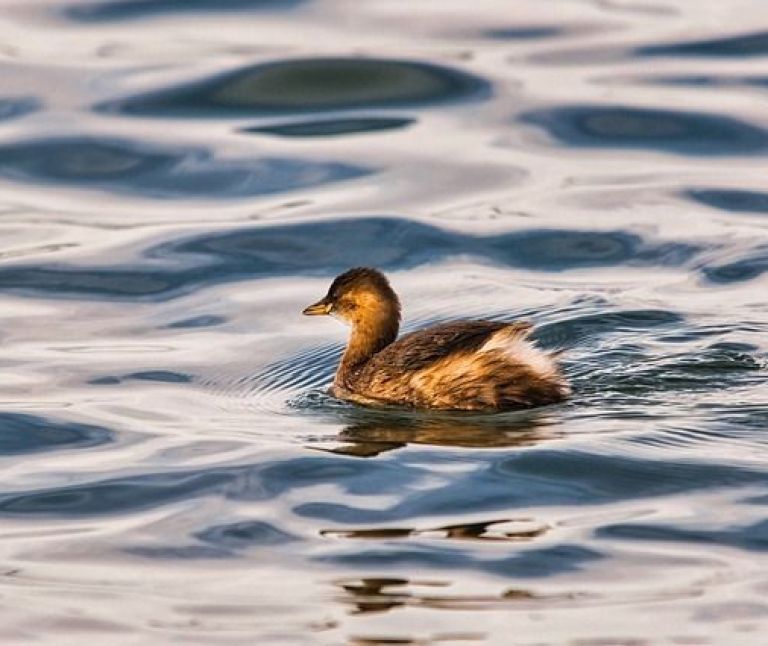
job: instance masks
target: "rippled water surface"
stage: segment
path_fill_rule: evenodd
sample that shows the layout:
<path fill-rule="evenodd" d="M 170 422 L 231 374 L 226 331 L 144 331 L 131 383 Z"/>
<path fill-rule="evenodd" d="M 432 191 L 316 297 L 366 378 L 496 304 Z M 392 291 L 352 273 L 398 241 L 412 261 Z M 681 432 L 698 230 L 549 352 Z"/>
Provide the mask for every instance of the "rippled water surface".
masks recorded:
<path fill-rule="evenodd" d="M 0 3 L 0 298 L 2 302 L 0 416 L 0 641 L 4 644 L 489 644 L 598 646 L 764 644 L 768 615 L 768 9 L 762 0 L 483 0 L 365 0 L 5 0 Z M 485 416 L 366 410 L 325 395 L 346 333 L 336 322 L 299 316 L 337 273 L 358 263 L 383 267 L 404 299 L 407 328 L 454 317 L 526 318 L 536 323 L 540 345 L 561 350 L 575 396 L 562 406 Z"/>

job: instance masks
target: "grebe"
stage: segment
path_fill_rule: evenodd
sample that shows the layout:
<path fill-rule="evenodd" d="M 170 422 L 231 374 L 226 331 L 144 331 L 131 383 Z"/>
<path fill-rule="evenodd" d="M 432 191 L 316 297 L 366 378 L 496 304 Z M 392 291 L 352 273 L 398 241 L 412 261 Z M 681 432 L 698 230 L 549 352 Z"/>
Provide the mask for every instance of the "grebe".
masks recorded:
<path fill-rule="evenodd" d="M 348 270 L 335 279 L 325 297 L 303 310 L 304 315 L 331 315 L 351 326 L 351 335 L 335 376 L 331 392 L 335 397 L 369 405 L 393 405 L 446 410 L 487 411 L 526 408 L 560 402 L 568 397 L 570 390 L 553 356 L 539 349 L 528 339 L 533 327 L 527 322 L 508 323 L 485 320 L 463 320 L 440 324 L 407 334 L 397 339 L 400 321 L 400 302 L 385 276 L 374 268 L 360 267 Z"/>

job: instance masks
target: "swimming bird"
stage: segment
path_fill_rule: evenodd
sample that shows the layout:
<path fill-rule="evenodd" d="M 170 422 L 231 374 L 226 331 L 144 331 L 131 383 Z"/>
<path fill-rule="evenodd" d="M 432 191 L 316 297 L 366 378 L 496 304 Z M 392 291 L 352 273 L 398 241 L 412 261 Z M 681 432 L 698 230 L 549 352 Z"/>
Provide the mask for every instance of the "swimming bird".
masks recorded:
<path fill-rule="evenodd" d="M 331 391 L 334 396 L 366 405 L 391 405 L 444 410 L 487 411 L 526 408 L 560 402 L 568 397 L 570 390 L 556 363 L 554 356 L 536 347 L 529 338 L 533 326 L 526 322 L 501 322 L 486 320 L 460 320 L 436 325 L 415 331 L 398 338 L 401 315 L 400 302 L 386 277 L 374 268 L 356 267 L 336 277 L 325 296 L 302 311 L 306 315 L 330 315 L 351 326 L 351 334 L 336 373 Z"/>

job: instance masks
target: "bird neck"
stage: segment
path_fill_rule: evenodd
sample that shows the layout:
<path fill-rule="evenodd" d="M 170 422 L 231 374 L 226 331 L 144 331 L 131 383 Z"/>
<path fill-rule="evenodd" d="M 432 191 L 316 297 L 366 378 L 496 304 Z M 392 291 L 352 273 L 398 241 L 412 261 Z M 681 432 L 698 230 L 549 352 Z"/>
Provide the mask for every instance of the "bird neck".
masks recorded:
<path fill-rule="evenodd" d="M 399 329 L 399 316 L 397 310 L 381 312 L 374 316 L 353 323 L 351 334 L 337 372 L 335 383 L 341 386 L 347 387 L 350 377 L 370 360 L 374 355 L 393 342 L 397 337 Z"/>

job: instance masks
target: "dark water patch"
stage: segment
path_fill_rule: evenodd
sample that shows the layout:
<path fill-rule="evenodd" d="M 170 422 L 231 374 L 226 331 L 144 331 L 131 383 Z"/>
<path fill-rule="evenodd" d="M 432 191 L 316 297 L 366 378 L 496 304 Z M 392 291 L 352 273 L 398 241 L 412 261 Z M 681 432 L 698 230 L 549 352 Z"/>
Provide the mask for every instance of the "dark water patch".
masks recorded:
<path fill-rule="evenodd" d="M 638 83 L 646 84 L 705 88 L 738 87 L 748 87 L 761 88 L 768 87 L 768 76 L 754 75 L 726 75 L 704 74 L 679 74 L 677 75 L 666 75 L 631 77 L 628 80 Z M 627 80 L 626 76 L 621 78 Z"/>
<path fill-rule="evenodd" d="M 204 149 L 163 147 L 119 139 L 88 137 L 69 137 L 56 139 L 32 140 L 0 145 L 0 177 L 17 181 L 99 189 L 158 198 L 233 198 L 275 193 L 360 177 L 372 171 L 343 163 L 317 162 L 287 158 L 222 159 Z"/>
<path fill-rule="evenodd" d="M 756 58 L 768 55 L 768 31 L 757 31 L 747 33 L 688 41 L 649 44 L 637 47 L 606 46 L 563 49 L 535 54 L 531 59 L 536 62 L 576 65 L 612 63 L 648 58 L 684 58 L 729 59 Z"/>
<path fill-rule="evenodd" d="M 0 494 L 0 514 L 31 516 L 48 516 L 77 518 L 110 514 L 117 514 L 151 508 L 179 500 L 192 498 L 225 490 L 237 479 L 238 471 L 231 469 L 212 469 L 206 472 L 191 472 L 160 474 L 149 474 L 27 492 L 19 492 Z"/>
<path fill-rule="evenodd" d="M 357 527 L 363 524 L 378 525 L 400 522 L 408 518 L 461 514 L 470 509 L 476 513 L 542 506 L 577 505 L 595 505 L 729 487 L 738 487 L 766 483 L 763 471 L 722 463 L 664 460 L 651 460 L 633 457 L 537 448 L 490 457 L 482 463 L 482 467 L 465 474 L 455 474 L 451 482 L 396 501 L 388 508 L 372 509 L 368 506 L 315 501 L 302 503 L 293 508 L 295 514 L 332 523 Z M 361 461 L 365 464 L 378 464 L 382 462 Z"/>
<path fill-rule="evenodd" d="M 521 122 L 542 128 L 561 143 L 574 147 L 603 148 L 645 149 L 692 156 L 751 155 L 768 151 L 768 131 L 732 117 L 700 112 L 599 105 L 565 105 L 522 113 L 518 118 Z"/>
<path fill-rule="evenodd" d="M 170 329 L 184 329 L 195 328 L 212 327 L 224 324 L 227 320 L 226 317 L 211 315 L 201 315 L 199 316 L 180 320 L 172 323 L 167 326 Z"/>
<path fill-rule="evenodd" d="M 19 413 L 0 413 L 0 456 L 17 455 L 58 450 L 90 448 L 103 445 L 114 441 L 112 432 L 102 427 L 72 422 L 62 422 L 39 416 Z"/>
<path fill-rule="evenodd" d="M 517 476 L 527 474 L 542 479 L 542 484 L 568 483 L 572 491 L 566 495 L 574 502 L 595 502 L 652 497 L 710 488 L 736 487 L 765 482 L 765 474 L 760 470 L 753 470 L 727 464 L 668 460 L 656 461 L 624 456 L 609 456 L 561 451 L 539 451 L 535 453 L 527 452 L 514 456 L 498 465 L 499 473 Z"/>
<path fill-rule="evenodd" d="M 643 46 L 632 51 L 635 56 L 646 57 L 690 57 L 713 58 L 737 58 L 763 56 L 768 55 L 768 31 L 754 32 L 725 37 L 718 37 L 693 41 Z"/>
<path fill-rule="evenodd" d="M 726 284 L 751 280 L 759 277 L 768 270 L 768 245 L 762 245 L 744 254 L 740 259 L 720 264 L 711 264 L 701 269 L 702 273 L 707 280 L 717 284 Z"/>
<path fill-rule="evenodd" d="M 0 99 L 0 121 L 7 120 L 26 115 L 39 109 L 41 103 L 36 98 L 30 97 L 24 97 L 20 98 L 8 98 Z"/>
<path fill-rule="evenodd" d="M 105 376 L 91 379 L 87 383 L 91 385 L 116 385 L 121 383 L 121 378 L 114 376 Z"/>
<path fill-rule="evenodd" d="M 595 561 L 604 558 L 599 552 L 577 545 L 563 544 L 537 549 L 530 549 L 499 558 L 491 558 L 468 551 L 423 545 L 404 545 L 393 544 L 375 549 L 362 549 L 338 554 L 313 557 L 314 562 L 332 563 L 349 567 L 373 569 L 416 568 L 451 570 L 459 569 L 480 571 L 499 577 L 521 577 L 540 578 L 576 572 Z"/>
<path fill-rule="evenodd" d="M 763 495 L 752 496 L 739 502 L 742 502 L 747 504 L 768 506 L 768 494 Z"/>
<path fill-rule="evenodd" d="M 254 547 L 278 546 L 295 541 L 299 538 L 268 523 L 263 521 L 252 520 L 213 526 L 195 534 L 196 538 L 204 542 L 209 543 L 220 548 L 232 549 L 236 550 Z"/>
<path fill-rule="evenodd" d="M 585 267 L 614 266 L 620 265 L 637 266 L 676 266 L 685 263 L 702 249 L 696 246 L 682 243 L 647 244 L 640 236 L 621 231 L 529 230 L 485 238 L 489 247 L 486 257 L 511 266 L 544 271 L 560 271 Z"/>
<path fill-rule="evenodd" d="M 120 376 L 109 376 L 97 378 L 87 381 L 92 385 L 110 385 L 119 384 L 125 381 L 135 380 L 168 383 L 190 383 L 192 379 L 191 375 L 165 370 L 154 370 L 150 371 L 143 371 Z"/>
<path fill-rule="evenodd" d="M 150 371 L 143 371 L 130 374 L 125 377 L 127 379 L 162 382 L 167 383 L 190 383 L 192 380 L 191 376 L 187 374 L 164 370 L 154 370 Z"/>
<path fill-rule="evenodd" d="M 232 11 L 290 9 L 300 4 L 305 0 L 119 0 L 99 1 L 89 0 L 65 8 L 64 13 L 67 17 L 78 21 L 94 23 L 145 18 L 154 15 L 187 12 L 219 12 Z"/>
<path fill-rule="evenodd" d="M 358 461 L 334 456 L 299 458 L 274 463 L 131 475 L 72 485 L 66 485 L 29 491 L 0 492 L 0 515 L 65 517 L 72 518 L 122 514 L 156 507 L 180 500 L 188 500 L 208 496 L 215 496 L 239 500 L 268 500 L 295 489 L 325 484 L 332 485 L 350 494 L 368 496 L 395 491 L 421 474 L 419 469 L 402 469 L 396 465 Z"/>
<path fill-rule="evenodd" d="M 730 547 L 748 551 L 768 551 L 768 520 L 763 520 L 750 525 L 740 526 L 731 526 L 724 529 L 714 529 L 710 530 L 659 525 L 645 524 L 632 524 L 628 523 L 604 526 L 597 529 L 596 534 L 599 538 L 604 538 L 639 541 L 643 543 L 650 541 L 669 542 L 677 542 L 697 544 L 709 544 Z"/>
<path fill-rule="evenodd" d="M 170 249 L 158 248 L 155 252 L 164 258 L 168 253 L 200 255 L 256 265 L 260 272 L 275 274 L 290 264 L 290 271 L 322 270 L 327 276 L 349 267 L 366 263 L 394 269 L 440 260 L 455 254 L 466 254 L 516 267 L 553 271 L 582 267 L 622 264 L 644 265 L 675 264 L 690 258 L 701 249 L 686 245 L 657 245 L 646 243 L 638 236 L 621 232 L 550 230 L 525 230 L 492 236 L 474 236 L 397 218 L 364 218 L 356 220 L 330 221 L 246 231 L 189 240 Z M 278 258 L 274 250 L 290 251 L 290 258 Z"/>
<path fill-rule="evenodd" d="M 246 128 L 240 131 L 250 133 L 270 134 L 288 137 L 330 137 L 354 134 L 363 134 L 404 128 L 414 123 L 414 119 L 406 118 L 363 117 L 365 118 L 348 118 L 328 120 L 315 120 L 284 124 Z"/>
<path fill-rule="evenodd" d="M 684 192 L 685 196 L 705 205 L 725 211 L 744 213 L 768 213 L 768 193 L 759 191 L 732 189 L 722 189 L 713 188 L 709 189 L 691 189 Z"/>
<path fill-rule="evenodd" d="M 98 298 L 137 299 L 155 297 L 181 290 L 185 282 L 185 275 L 175 272 L 158 270 L 152 271 L 130 271 L 49 267 L 20 267 L 0 270 L 0 289 L 6 288 L 26 292 L 41 292 L 61 297 L 74 295 L 81 296 L 86 295 L 90 298 Z"/>
<path fill-rule="evenodd" d="M 480 237 L 398 218 L 360 218 L 352 220 L 330 220 L 251 228 L 203 235 L 161 244 L 145 251 L 146 262 L 128 269 L 114 266 L 107 269 L 66 266 L 5 266 L 0 269 L 0 288 L 58 296 L 75 295 L 93 298 L 170 298 L 206 285 L 266 277 L 308 275 L 331 277 L 352 266 L 371 265 L 387 270 L 401 270 L 458 256 L 473 257 L 481 261 L 539 271 L 556 272 L 580 268 L 628 266 L 633 267 L 676 266 L 685 263 L 701 251 L 701 247 L 680 243 L 655 243 L 623 231 L 577 231 L 553 229 L 533 229 Z"/>
<path fill-rule="evenodd" d="M 483 37 L 495 40 L 533 40 L 551 38 L 562 35 L 568 31 L 564 27 L 547 25 L 540 26 L 516 27 L 489 29 L 481 33 Z"/>
<path fill-rule="evenodd" d="M 357 109 L 428 106 L 472 98 L 486 98 L 490 93 L 490 84 L 484 80 L 461 71 L 433 64 L 402 60 L 363 58 L 306 58 L 254 65 L 181 86 L 104 104 L 99 108 L 129 114 L 168 117 L 241 117 Z"/>
<path fill-rule="evenodd" d="M 165 546 L 136 546 L 124 548 L 123 551 L 128 554 L 145 558 L 156 559 L 161 561 L 174 560 L 222 559 L 232 558 L 233 554 L 226 550 L 219 549 L 213 546 L 197 545 L 169 545 Z"/>

